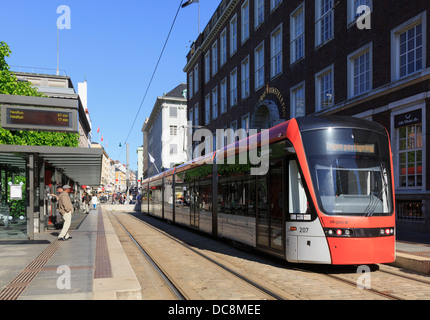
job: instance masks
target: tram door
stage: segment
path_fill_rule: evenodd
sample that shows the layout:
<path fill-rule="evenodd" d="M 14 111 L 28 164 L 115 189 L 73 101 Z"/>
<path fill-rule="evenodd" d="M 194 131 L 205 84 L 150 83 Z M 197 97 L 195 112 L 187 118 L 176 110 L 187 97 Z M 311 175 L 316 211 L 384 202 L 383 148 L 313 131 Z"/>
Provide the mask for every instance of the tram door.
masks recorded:
<path fill-rule="evenodd" d="M 190 186 L 190 225 L 193 227 L 199 228 L 199 189 L 198 182 L 192 182 Z"/>
<path fill-rule="evenodd" d="M 285 242 L 285 225 L 284 221 L 283 188 L 283 171 L 284 161 L 280 158 L 279 160 L 271 161 L 268 174 L 257 178 L 257 201 L 258 205 L 257 220 L 257 246 L 266 249 L 284 254 Z"/>

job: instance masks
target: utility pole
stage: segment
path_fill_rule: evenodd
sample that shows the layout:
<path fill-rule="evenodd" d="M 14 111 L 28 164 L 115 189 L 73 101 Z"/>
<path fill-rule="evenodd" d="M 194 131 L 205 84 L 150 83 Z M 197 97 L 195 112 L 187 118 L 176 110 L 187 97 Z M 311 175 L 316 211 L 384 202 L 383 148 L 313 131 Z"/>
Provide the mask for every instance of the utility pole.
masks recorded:
<path fill-rule="evenodd" d="M 126 203 L 128 206 L 129 202 L 129 186 L 130 182 L 129 171 L 129 145 L 130 144 L 126 143 L 126 150 L 127 154 L 126 157 L 127 161 L 126 166 L 126 186 L 127 190 L 126 197 Z"/>

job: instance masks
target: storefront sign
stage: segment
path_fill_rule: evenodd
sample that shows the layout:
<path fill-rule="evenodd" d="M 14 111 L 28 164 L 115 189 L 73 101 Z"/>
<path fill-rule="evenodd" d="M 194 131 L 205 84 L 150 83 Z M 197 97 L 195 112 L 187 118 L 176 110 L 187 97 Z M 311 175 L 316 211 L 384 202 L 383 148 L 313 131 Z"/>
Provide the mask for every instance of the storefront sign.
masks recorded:
<path fill-rule="evenodd" d="M 421 109 L 419 109 L 411 112 L 410 112 L 395 116 L 394 121 L 395 128 L 398 128 L 411 125 L 417 124 L 422 122 L 422 113 Z"/>

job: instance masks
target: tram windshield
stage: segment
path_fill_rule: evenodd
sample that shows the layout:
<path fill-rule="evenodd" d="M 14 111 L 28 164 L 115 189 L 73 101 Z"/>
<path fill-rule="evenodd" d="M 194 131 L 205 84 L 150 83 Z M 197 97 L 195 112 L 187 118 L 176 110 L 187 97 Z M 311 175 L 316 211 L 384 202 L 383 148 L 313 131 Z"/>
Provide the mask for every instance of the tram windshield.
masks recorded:
<path fill-rule="evenodd" d="M 302 133 L 305 149 L 315 191 L 320 209 L 327 215 L 370 216 L 384 216 L 393 214 L 393 206 L 391 184 L 391 175 L 389 147 L 387 136 L 373 131 L 353 129 L 338 129 L 329 128 L 319 130 L 307 131 Z"/>

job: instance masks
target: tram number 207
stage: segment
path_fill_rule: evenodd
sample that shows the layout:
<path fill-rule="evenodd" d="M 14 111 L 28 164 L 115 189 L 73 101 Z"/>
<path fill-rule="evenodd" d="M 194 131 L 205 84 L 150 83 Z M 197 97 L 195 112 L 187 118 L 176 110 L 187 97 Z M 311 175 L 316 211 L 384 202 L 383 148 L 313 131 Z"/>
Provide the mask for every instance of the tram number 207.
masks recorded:
<path fill-rule="evenodd" d="M 299 229 L 299 233 L 308 233 L 309 231 L 309 227 L 300 227 Z"/>

